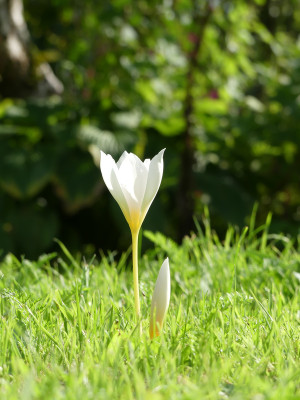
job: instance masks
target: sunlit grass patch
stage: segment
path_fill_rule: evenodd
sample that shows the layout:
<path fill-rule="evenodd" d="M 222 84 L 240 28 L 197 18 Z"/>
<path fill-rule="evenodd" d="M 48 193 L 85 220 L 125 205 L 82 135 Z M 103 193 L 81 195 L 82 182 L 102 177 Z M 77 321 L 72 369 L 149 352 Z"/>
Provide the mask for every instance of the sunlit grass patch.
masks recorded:
<path fill-rule="evenodd" d="M 296 245 L 288 237 L 267 235 L 267 226 L 258 231 L 251 227 L 243 236 L 230 228 L 224 241 L 220 241 L 207 225 L 204 233 L 200 231 L 184 240 L 181 246 L 159 233 L 146 232 L 145 236 L 153 242 L 153 248 L 148 250 L 141 261 L 140 282 L 143 332 L 141 336 L 135 321 L 134 302 L 130 256 L 110 253 L 88 261 L 72 255 L 65 249 L 61 256 L 54 254 L 41 256 L 37 261 L 19 260 L 9 254 L 0 266 L 1 313 L 0 336 L 0 398 L 7 399 L 143 399 L 300 399 L 300 312 L 299 289 L 300 256 Z M 171 276 L 171 299 L 162 337 L 150 341 L 148 331 L 151 296 L 158 271 L 165 257 L 169 257 Z"/>

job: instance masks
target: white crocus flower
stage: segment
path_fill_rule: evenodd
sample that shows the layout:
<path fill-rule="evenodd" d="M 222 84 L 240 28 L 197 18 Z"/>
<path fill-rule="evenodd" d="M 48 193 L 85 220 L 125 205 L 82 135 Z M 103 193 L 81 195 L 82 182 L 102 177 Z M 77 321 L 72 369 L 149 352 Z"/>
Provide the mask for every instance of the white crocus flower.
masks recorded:
<path fill-rule="evenodd" d="M 164 150 L 161 150 L 152 160 L 146 159 L 143 163 L 135 154 L 124 152 L 117 163 L 114 160 L 111 156 L 101 151 L 100 167 L 105 184 L 119 205 L 129 225 L 132 235 L 132 245 L 133 263 L 134 285 L 135 301 L 136 313 L 139 318 L 140 311 L 138 281 L 138 262 L 137 255 L 139 230 L 151 204 L 158 191 L 162 179 L 163 171 L 163 156 Z"/>
<path fill-rule="evenodd" d="M 154 336 L 159 336 L 161 332 L 163 326 L 163 322 L 169 306 L 170 296 L 170 278 L 169 259 L 167 258 L 163 263 L 160 270 L 155 286 L 152 298 L 151 310 L 150 315 L 150 337 L 152 340 Z"/>
<path fill-rule="evenodd" d="M 159 188 L 162 179 L 163 171 L 163 156 L 164 150 L 161 150 L 152 160 L 146 159 L 143 163 L 135 154 L 124 152 L 117 163 L 114 160 L 111 155 L 107 155 L 101 150 L 100 167 L 105 184 L 119 205 L 130 227 L 131 231 L 135 231 L 139 230 L 149 208 Z"/>

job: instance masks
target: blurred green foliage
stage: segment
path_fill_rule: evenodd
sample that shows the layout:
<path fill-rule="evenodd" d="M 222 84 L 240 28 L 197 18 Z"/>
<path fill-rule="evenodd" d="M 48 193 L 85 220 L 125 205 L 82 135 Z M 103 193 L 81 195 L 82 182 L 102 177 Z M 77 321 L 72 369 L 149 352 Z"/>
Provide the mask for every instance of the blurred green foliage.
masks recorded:
<path fill-rule="evenodd" d="M 94 247 L 116 247 L 116 236 L 121 247 L 128 245 L 126 223 L 103 184 L 98 167 L 100 149 L 117 157 L 125 150 L 133 151 L 141 157 L 153 157 L 161 148 L 166 147 L 165 170 L 162 187 L 145 221 L 145 228 L 161 230 L 175 238 L 186 232 L 177 232 L 181 213 L 177 200 L 183 166 L 181 156 L 188 142 L 192 150 L 190 193 L 195 217 L 201 217 L 204 204 L 210 207 L 213 225 L 221 234 L 229 222 L 240 226 L 246 223 L 255 201 L 259 201 L 258 220 L 262 223 L 270 210 L 274 215 L 272 229 L 296 235 L 299 231 L 300 211 L 299 173 L 300 169 L 300 44 L 299 40 L 300 12 L 297 0 L 282 2 L 276 0 L 198 1 L 187 0 L 143 1 L 133 2 L 129 0 L 75 2 L 68 0 L 40 1 L 24 0 L 25 15 L 34 43 L 32 53 L 36 63 L 49 62 L 66 89 L 61 97 L 20 99 L 0 98 L 0 248 L 32 256 L 48 249 L 54 236 L 58 236 L 71 248 L 94 251 Z M 187 98 L 191 99 L 192 106 L 187 108 Z"/>

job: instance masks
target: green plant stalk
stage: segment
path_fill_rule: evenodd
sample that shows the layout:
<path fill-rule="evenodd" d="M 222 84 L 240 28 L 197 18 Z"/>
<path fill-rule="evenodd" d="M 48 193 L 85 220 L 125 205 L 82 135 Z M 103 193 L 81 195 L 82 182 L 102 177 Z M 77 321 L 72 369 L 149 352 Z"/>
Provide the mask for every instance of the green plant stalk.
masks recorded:
<path fill-rule="evenodd" d="M 132 252 L 133 272 L 134 291 L 135 305 L 136 314 L 137 322 L 138 322 L 140 318 L 140 305 L 139 294 L 138 273 L 138 243 L 139 229 L 131 231 L 132 235 Z M 140 332 L 141 330 L 141 324 L 140 326 Z"/>

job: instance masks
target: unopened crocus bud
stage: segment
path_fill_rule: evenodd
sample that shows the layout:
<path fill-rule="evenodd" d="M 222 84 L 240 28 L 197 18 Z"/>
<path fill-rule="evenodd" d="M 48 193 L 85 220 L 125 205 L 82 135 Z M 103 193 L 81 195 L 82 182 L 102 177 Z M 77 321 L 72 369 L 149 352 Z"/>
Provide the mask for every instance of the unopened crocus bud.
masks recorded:
<path fill-rule="evenodd" d="M 150 315 L 150 337 L 152 340 L 154 336 L 159 336 L 162 330 L 164 319 L 166 315 L 169 306 L 170 296 L 170 278 L 169 259 L 167 258 L 163 263 L 159 272 L 157 280 L 155 286 L 152 298 L 151 310 Z"/>

